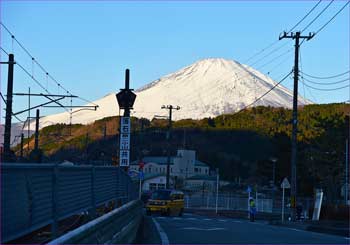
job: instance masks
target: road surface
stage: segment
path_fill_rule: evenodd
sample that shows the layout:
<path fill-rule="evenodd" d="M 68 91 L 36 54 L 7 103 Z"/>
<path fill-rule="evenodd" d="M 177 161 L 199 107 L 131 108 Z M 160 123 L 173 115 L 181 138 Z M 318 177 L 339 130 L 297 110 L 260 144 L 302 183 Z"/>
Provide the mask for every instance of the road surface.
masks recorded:
<path fill-rule="evenodd" d="M 148 239 L 142 243 L 173 244 L 184 244 L 188 243 L 201 244 L 214 244 L 237 243 L 254 244 L 258 243 L 291 244 L 349 244 L 349 239 L 344 237 L 312 232 L 290 228 L 270 225 L 263 221 L 251 222 L 246 220 L 218 217 L 209 217 L 190 214 L 186 214 L 182 217 L 147 216 L 146 221 L 148 228 Z"/>

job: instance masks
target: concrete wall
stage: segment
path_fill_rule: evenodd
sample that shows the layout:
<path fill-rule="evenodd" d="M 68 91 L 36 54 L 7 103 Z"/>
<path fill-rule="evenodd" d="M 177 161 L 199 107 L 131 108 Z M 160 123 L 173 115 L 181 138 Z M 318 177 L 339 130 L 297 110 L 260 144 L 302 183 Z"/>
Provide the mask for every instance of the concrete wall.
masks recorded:
<path fill-rule="evenodd" d="M 52 241 L 47 244 L 112 244 L 116 243 L 121 244 L 131 244 L 136 238 L 138 229 L 142 219 L 142 204 L 140 200 L 134 200 L 125 205 L 106 214 L 98 218 L 93 220 L 86 224 Z"/>

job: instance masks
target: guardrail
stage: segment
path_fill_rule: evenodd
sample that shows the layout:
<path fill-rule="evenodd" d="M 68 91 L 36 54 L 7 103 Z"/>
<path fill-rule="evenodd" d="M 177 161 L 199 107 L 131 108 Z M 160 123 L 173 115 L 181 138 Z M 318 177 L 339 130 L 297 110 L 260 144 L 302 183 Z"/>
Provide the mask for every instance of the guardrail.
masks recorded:
<path fill-rule="evenodd" d="M 194 209 L 216 209 L 216 197 L 215 193 L 211 194 L 206 193 L 204 194 L 185 195 L 185 208 Z M 240 196 L 233 196 L 220 194 L 218 197 L 217 208 L 220 210 L 241 210 L 243 211 L 248 210 L 248 198 Z M 259 212 L 272 212 L 272 199 L 265 198 L 261 198 L 256 201 L 256 207 Z"/>
<path fill-rule="evenodd" d="M 49 245 L 58 244 L 126 244 L 130 244 L 135 240 L 140 223 L 142 219 L 142 202 L 139 200 L 134 200 L 120 208 L 114 210 L 64 235 L 48 243 Z"/>
<path fill-rule="evenodd" d="M 137 188 L 132 182 L 130 178 L 124 171 L 119 168 L 111 166 L 65 166 L 54 164 L 27 164 L 3 163 L 1 166 L 1 243 L 7 242 L 29 233 L 47 225 L 51 225 L 53 238 L 57 237 L 57 231 L 58 221 L 62 220 L 73 215 L 88 211 L 91 216 L 95 217 L 97 207 L 114 200 L 122 204 L 126 203 L 137 198 Z"/>

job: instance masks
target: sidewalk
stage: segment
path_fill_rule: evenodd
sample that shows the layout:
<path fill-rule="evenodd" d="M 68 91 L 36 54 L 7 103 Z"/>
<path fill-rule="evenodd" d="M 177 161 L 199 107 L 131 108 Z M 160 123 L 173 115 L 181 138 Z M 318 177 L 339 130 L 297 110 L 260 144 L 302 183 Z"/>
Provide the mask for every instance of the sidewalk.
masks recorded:
<path fill-rule="evenodd" d="M 283 226 L 296 229 L 310 231 L 329 234 L 342 236 L 346 237 L 350 237 L 349 224 L 350 223 L 339 221 L 305 221 L 297 222 L 285 221 L 283 224 L 281 221 L 273 220 L 269 222 L 269 224 L 274 225 Z"/>

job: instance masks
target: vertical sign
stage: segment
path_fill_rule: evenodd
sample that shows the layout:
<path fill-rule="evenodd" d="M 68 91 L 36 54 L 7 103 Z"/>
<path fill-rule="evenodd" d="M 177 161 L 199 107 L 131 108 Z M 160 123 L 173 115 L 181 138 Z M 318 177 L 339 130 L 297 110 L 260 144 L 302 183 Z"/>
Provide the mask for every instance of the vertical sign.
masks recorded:
<path fill-rule="evenodd" d="M 130 146 L 130 117 L 121 117 L 120 132 L 120 166 L 126 167 L 129 166 Z"/>

